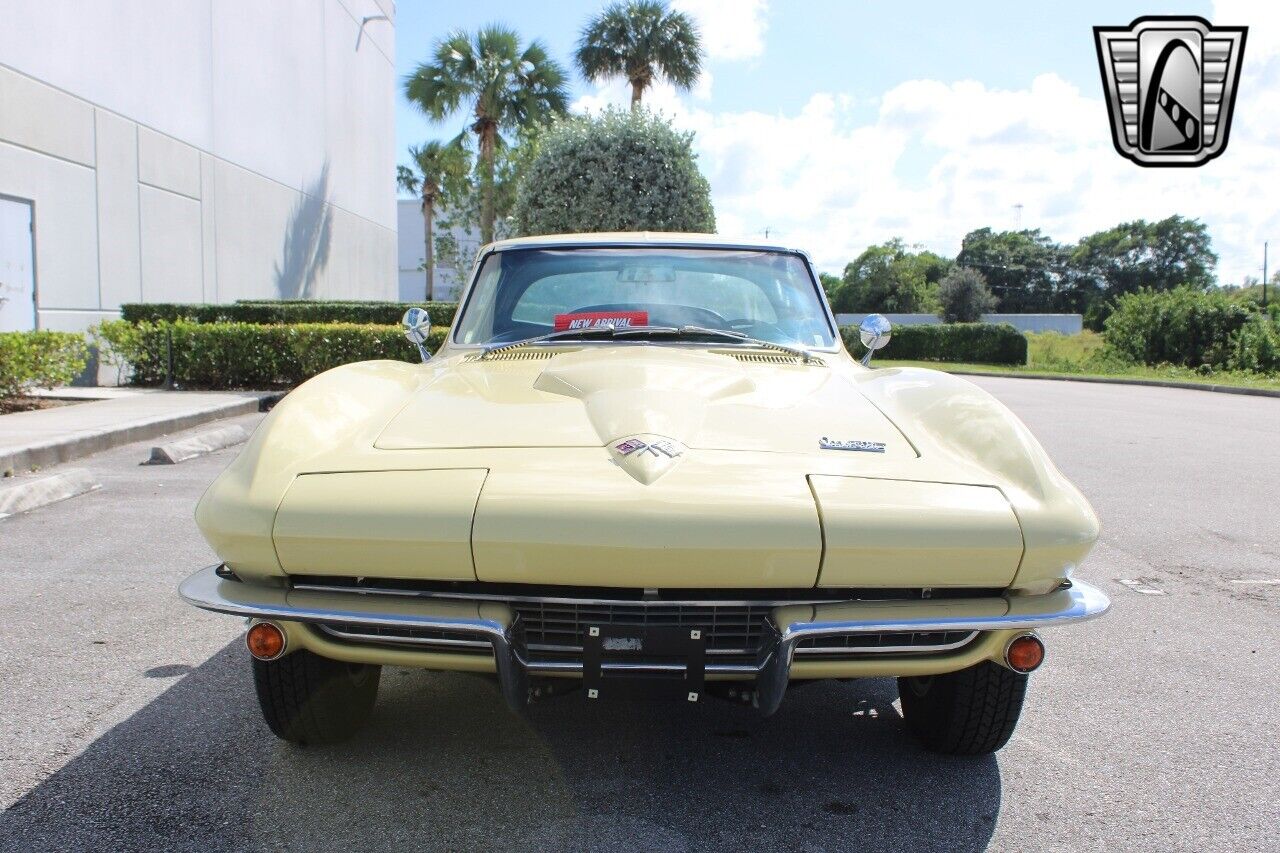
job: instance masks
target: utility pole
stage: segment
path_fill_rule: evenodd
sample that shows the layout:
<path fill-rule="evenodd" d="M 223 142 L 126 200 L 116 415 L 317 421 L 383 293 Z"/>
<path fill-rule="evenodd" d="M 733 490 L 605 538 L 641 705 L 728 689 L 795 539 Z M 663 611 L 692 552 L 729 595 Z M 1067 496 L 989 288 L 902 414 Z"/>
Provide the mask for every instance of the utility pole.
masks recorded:
<path fill-rule="evenodd" d="M 1268 249 L 1269 243 L 1264 240 L 1264 256 L 1262 286 L 1262 307 L 1265 309 L 1267 305 Z"/>

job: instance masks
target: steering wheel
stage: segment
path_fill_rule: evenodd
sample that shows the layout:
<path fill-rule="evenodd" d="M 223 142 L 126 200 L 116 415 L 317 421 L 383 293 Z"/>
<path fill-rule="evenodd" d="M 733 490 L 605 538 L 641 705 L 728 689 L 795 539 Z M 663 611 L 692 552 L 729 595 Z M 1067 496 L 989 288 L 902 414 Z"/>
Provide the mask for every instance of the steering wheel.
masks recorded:
<path fill-rule="evenodd" d="M 785 340 L 789 337 L 782 328 L 772 323 L 761 321 L 750 320 L 744 318 L 727 321 L 730 328 L 736 331 L 746 331 L 752 329 L 763 329 L 776 334 L 777 339 Z M 769 340 L 771 335 L 752 334 L 753 337 L 761 337 Z"/>

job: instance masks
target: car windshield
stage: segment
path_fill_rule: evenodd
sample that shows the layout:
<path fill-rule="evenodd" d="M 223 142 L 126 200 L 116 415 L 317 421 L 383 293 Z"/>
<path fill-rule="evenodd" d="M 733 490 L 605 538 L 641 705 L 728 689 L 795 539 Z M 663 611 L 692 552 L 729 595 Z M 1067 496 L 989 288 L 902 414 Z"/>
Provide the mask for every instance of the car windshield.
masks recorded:
<path fill-rule="evenodd" d="M 588 247 L 508 250 L 487 255 L 460 318 L 454 339 L 459 344 L 494 345 L 514 343 L 556 332 L 598 328 L 633 329 L 646 326 L 676 328 L 692 327 L 736 333 L 776 344 L 813 348 L 833 347 L 833 330 L 807 262 L 798 255 L 779 251 L 661 247 Z"/>

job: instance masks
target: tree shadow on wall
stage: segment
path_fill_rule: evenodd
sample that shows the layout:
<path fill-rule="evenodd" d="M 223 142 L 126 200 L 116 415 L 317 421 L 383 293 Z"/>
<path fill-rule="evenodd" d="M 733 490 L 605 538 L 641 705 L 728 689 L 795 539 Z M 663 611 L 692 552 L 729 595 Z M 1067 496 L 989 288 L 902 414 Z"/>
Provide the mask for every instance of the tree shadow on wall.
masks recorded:
<path fill-rule="evenodd" d="M 302 299 L 314 297 L 318 278 L 327 264 L 331 242 L 333 213 L 329 201 L 329 164 L 327 160 L 316 180 L 304 188 L 303 192 L 293 210 L 285 234 L 283 248 L 283 263 L 275 266 L 275 275 L 278 294 L 282 299 Z"/>

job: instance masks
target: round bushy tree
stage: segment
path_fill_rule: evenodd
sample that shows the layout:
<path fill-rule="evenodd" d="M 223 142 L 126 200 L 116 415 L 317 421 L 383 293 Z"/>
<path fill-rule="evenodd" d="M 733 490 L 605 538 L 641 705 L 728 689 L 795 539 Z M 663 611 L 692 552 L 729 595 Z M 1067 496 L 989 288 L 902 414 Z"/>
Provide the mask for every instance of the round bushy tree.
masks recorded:
<path fill-rule="evenodd" d="M 715 221 L 708 183 L 697 168 L 691 133 L 679 133 L 664 119 L 643 109 L 631 111 L 609 110 L 595 117 L 577 117 L 556 122 L 539 136 L 538 147 L 520 184 L 516 208 L 517 228 L 525 235 L 585 232 L 657 230 L 714 233 Z"/>
<path fill-rule="evenodd" d="M 943 277 L 939 284 L 937 296 L 941 307 L 940 315 L 946 323 L 965 322 L 976 322 L 982 319 L 982 315 L 993 310 L 997 302 L 989 289 L 985 277 L 974 268 L 958 267 Z"/>

